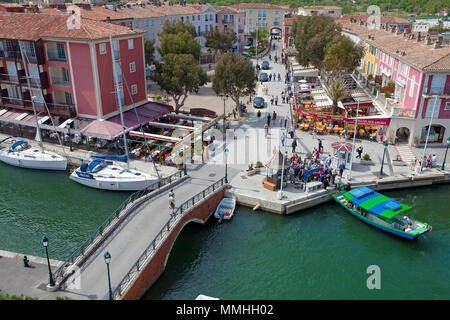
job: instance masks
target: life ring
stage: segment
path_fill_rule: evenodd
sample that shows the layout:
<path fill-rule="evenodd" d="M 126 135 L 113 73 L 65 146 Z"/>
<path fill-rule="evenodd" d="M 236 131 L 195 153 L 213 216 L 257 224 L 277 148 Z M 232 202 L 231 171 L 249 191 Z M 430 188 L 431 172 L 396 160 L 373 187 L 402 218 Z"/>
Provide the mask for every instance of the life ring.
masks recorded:
<path fill-rule="evenodd" d="M 13 144 L 17 141 L 14 139 L 13 139 L 11 140 L 11 144 Z"/>

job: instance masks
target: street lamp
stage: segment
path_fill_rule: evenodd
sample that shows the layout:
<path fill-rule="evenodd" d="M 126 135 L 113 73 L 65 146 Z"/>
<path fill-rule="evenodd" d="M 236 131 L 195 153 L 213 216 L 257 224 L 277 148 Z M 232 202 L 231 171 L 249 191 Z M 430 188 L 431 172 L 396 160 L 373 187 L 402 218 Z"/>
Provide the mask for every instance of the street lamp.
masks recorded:
<path fill-rule="evenodd" d="M 383 168 L 385 155 L 388 145 L 385 141 L 384 143 L 384 151 L 382 160 L 382 164 L 380 172 L 380 177 L 382 177 L 383 173 Z"/>
<path fill-rule="evenodd" d="M 227 157 L 228 149 L 226 148 L 224 148 L 225 162 L 225 183 L 228 183 L 227 166 Z"/>
<path fill-rule="evenodd" d="M 66 128 L 68 129 L 69 143 L 70 152 L 73 152 L 72 141 L 70 134 L 70 130 L 71 126 L 69 123 L 67 123 Z"/>
<path fill-rule="evenodd" d="M 450 136 L 446 141 L 447 145 L 445 154 L 441 170 L 445 170 L 445 166 L 447 153 L 449 148 L 450 142 Z"/>
<path fill-rule="evenodd" d="M 111 287 L 110 275 L 109 264 L 111 260 L 111 256 L 109 252 L 108 251 L 104 253 L 104 258 L 107 268 L 108 281 L 109 291 L 109 300 L 113 300 L 113 296 L 112 292 Z"/>
<path fill-rule="evenodd" d="M 224 115 L 223 120 L 223 132 L 225 136 L 226 127 L 225 129 L 225 125 L 226 116 L 225 105 L 225 101 L 226 101 L 228 97 L 229 96 L 224 94 L 222 95 L 221 96 L 222 100 L 223 98 L 224 104 L 224 110 L 223 108 L 224 112 L 223 110 Z"/>
<path fill-rule="evenodd" d="M 52 275 L 49 258 L 48 251 L 48 239 L 46 235 L 44 235 L 44 237 L 42 239 L 42 243 L 45 249 L 49 272 L 49 282 L 48 287 L 52 288 L 55 286 Z"/>

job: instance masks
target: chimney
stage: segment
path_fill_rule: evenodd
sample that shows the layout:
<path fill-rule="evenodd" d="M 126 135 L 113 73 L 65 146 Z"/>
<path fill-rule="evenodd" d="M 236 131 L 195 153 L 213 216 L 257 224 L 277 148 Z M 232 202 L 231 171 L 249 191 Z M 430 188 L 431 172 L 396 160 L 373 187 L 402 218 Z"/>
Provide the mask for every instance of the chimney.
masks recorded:
<path fill-rule="evenodd" d="M 111 21 L 110 17 L 108 15 L 106 18 L 106 22 L 110 23 Z"/>

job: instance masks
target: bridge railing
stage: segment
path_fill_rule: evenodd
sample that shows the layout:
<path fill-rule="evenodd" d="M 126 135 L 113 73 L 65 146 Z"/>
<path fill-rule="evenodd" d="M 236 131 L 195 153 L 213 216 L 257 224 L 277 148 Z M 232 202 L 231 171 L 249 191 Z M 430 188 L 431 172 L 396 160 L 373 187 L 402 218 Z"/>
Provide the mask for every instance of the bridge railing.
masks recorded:
<path fill-rule="evenodd" d="M 67 276 L 66 269 L 72 265 L 79 258 L 88 254 L 87 250 L 92 243 L 99 237 L 103 237 L 103 232 L 116 220 L 120 218 L 122 212 L 126 209 L 129 204 L 142 197 L 180 178 L 184 175 L 183 171 L 179 171 L 171 175 L 160 179 L 156 182 L 142 190 L 133 193 L 103 222 L 101 226 L 97 228 L 81 246 L 73 252 L 71 256 L 65 260 L 63 264 L 52 274 L 56 282 L 60 282 Z"/>
<path fill-rule="evenodd" d="M 180 205 L 175 211 L 168 221 L 162 228 L 151 243 L 147 247 L 131 268 L 113 291 L 113 297 L 116 299 L 120 297 L 141 269 L 147 263 L 148 259 L 152 257 L 168 235 L 170 230 L 177 226 L 178 222 L 182 219 L 185 214 L 189 213 L 192 208 L 199 202 L 225 185 L 225 176 Z"/>

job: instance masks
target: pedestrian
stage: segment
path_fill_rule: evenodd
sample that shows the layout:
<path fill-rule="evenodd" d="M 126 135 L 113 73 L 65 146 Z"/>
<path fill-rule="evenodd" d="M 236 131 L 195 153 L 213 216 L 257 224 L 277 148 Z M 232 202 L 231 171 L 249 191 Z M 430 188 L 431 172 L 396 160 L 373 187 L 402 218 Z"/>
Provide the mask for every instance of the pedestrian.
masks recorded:
<path fill-rule="evenodd" d="M 318 145 L 319 153 L 322 154 L 323 152 L 323 147 L 321 139 L 318 139 Z"/>
<path fill-rule="evenodd" d="M 258 121 L 259 121 L 261 117 L 261 112 L 259 109 L 257 113 Z"/>
<path fill-rule="evenodd" d="M 271 116 L 272 115 L 268 114 L 267 119 L 267 125 L 270 126 L 271 120 Z"/>
<path fill-rule="evenodd" d="M 361 146 L 359 146 L 356 151 L 357 151 L 358 155 L 355 157 L 361 159 L 361 156 L 363 151 L 363 147 Z"/>
<path fill-rule="evenodd" d="M 175 206 L 175 195 L 173 191 L 173 189 L 171 189 L 171 191 L 169 193 L 169 209 L 171 209 L 171 211 L 170 215 L 172 216 L 174 214 Z"/>
<path fill-rule="evenodd" d="M 286 100 L 284 93 L 282 96 L 282 102 L 285 103 L 285 98 Z"/>
<path fill-rule="evenodd" d="M 294 129 L 292 125 L 291 125 L 289 129 L 289 133 L 292 140 L 294 137 Z"/>
<path fill-rule="evenodd" d="M 269 74 L 269 81 L 272 81 L 272 74 Z"/>
<path fill-rule="evenodd" d="M 271 101 L 271 105 L 273 105 L 274 101 L 274 96 L 272 96 L 270 100 Z"/>
<path fill-rule="evenodd" d="M 275 122 L 277 115 L 275 111 L 273 111 L 272 118 L 273 121 Z"/>
<path fill-rule="evenodd" d="M 296 139 L 294 139 L 292 143 L 292 153 L 295 154 L 295 150 L 297 145 Z"/>
<path fill-rule="evenodd" d="M 339 176 L 342 177 L 344 169 L 345 169 L 345 167 L 344 163 L 341 163 L 339 166 Z"/>
<path fill-rule="evenodd" d="M 208 67 L 210 71 L 211 69 L 211 63 L 208 63 Z"/>
<path fill-rule="evenodd" d="M 266 122 L 264 129 L 265 127 L 265 136 L 267 139 L 267 137 L 269 133 L 269 126 Z"/>
<path fill-rule="evenodd" d="M 268 94 L 269 96 L 269 92 L 267 86 L 265 90 L 267 96 Z"/>
<path fill-rule="evenodd" d="M 278 96 L 275 96 L 275 104 L 277 107 L 278 103 Z"/>
<path fill-rule="evenodd" d="M 282 127 L 283 120 L 281 117 L 280 120 L 280 130 Z"/>
<path fill-rule="evenodd" d="M 273 73 L 273 78 L 275 82 L 276 79 L 276 75 L 277 74 Z"/>
<path fill-rule="evenodd" d="M 283 132 L 281 138 L 282 146 L 284 147 L 285 146 L 285 142 L 286 136 L 285 132 Z"/>
<path fill-rule="evenodd" d="M 287 126 L 287 120 L 288 120 L 287 116 L 285 116 L 284 121 L 284 127 L 286 130 Z"/>
<path fill-rule="evenodd" d="M 277 76 L 278 77 L 278 81 L 281 81 L 281 76 L 279 72 Z"/>

